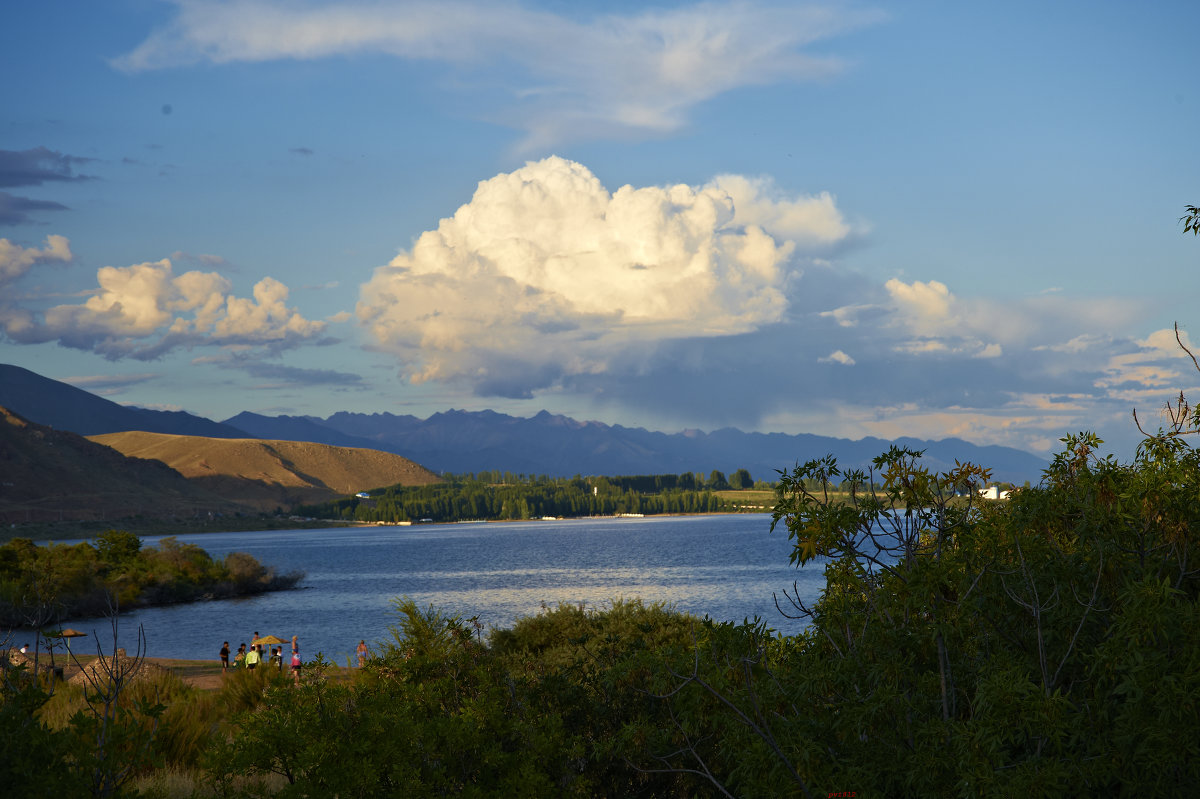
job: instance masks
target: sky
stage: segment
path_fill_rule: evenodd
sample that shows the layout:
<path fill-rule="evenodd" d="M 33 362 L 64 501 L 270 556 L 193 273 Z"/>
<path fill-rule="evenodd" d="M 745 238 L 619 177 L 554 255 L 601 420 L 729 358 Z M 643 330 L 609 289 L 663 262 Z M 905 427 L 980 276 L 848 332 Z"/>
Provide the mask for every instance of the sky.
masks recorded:
<path fill-rule="evenodd" d="M 217 0 L 14 0 L 0 12 L 0 359 L 122 403 L 225 419 L 239 412 L 324 416 L 340 411 L 428 415 L 455 407 L 531 416 L 540 411 L 667 432 L 695 429 L 968 440 L 1052 455 L 1069 432 L 1096 431 L 1121 458 L 1140 440 L 1131 413 L 1157 428 L 1162 407 L 1182 390 L 1200 400 L 1200 374 L 1175 339 L 1200 342 L 1200 238 L 1184 234 L 1180 218 L 1200 197 L 1195 143 L 1200 126 L 1200 6 L 1193 2 L 852 3 Z"/>

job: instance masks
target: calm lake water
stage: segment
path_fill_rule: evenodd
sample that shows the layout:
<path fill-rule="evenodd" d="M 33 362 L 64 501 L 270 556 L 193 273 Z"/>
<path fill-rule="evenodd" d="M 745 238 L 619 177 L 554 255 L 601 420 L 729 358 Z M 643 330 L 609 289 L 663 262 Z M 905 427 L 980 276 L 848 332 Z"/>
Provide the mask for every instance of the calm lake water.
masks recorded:
<path fill-rule="evenodd" d="M 144 610 L 120 616 L 119 644 L 132 652 L 139 623 L 145 630 L 149 656 L 215 660 L 222 642 L 249 643 L 255 631 L 287 638 L 297 634 L 305 660 L 320 652 L 337 663 L 345 663 L 359 641 L 389 640 L 388 627 L 395 622 L 390 600 L 403 596 L 467 618 L 477 615 L 486 628 L 511 626 L 516 619 L 565 602 L 603 608 L 617 598 L 669 603 L 678 610 L 735 622 L 758 615 L 782 633 L 797 633 L 803 624 L 783 617 L 775 607 L 773 592 L 787 608 L 783 593 L 796 583 L 805 601 L 815 600 L 823 584 L 823 563 L 812 563 L 800 571 L 788 564 L 789 544 L 784 528 L 771 532 L 769 514 L 628 518 L 220 533 L 177 536 L 180 541 L 199 545 L 216 558 L 236 550 L 246 552 L 279 571 L 303 570 L 307 575 L 298 589 L 245 599 L 207 602 Z M 72 620 L 63 624 L 96 635 L 111 652 L 113 634 L 106 620 Z M 74 650 L 93 654 L 95 638 L 75 639 Z"/>

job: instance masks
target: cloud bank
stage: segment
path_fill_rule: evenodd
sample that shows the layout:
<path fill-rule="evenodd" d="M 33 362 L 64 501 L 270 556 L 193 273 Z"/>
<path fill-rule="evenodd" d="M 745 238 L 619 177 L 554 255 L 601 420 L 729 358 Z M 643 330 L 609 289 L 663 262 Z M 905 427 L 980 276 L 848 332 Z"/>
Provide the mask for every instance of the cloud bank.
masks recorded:
<path fill-rule="evenodd" d="M 254 286 L 251 298 L 234 296 L 230 281 L 216 272 L 189 271 L 177 276 L 169 259 L 124 267 L 104 267 L 97 271 L 98 286 L 85 292 L 87 299 L 81 304 L 60 304 L 39 311 L 11 300 L 0 305 L 0 329 L 9 340 L 20 344 L 56 342 L 63 346 L 95 352 L 113 360 L 128 358 L 149 361 L 175 349 L 208 346 L 279 352 L 320 336 L 326 323 L 308 320 L 287 304 L 289 288 L 273 278 L 265 277 Z M 68 240 L 61 236 L 50 236 L 42 250 L 22 248 L 0 238 L 0 280 L 10 283 L 27 273 L 33 265 L 55 260 L 71 260 Z"/>
<path fill-rule="evenodd" d="M 473 75 L 490 83 L 500 79 L 508 89 L 508 107 L 499 114 L 527 133 L 526 148 L 543 147 L 575 137 L 659 134 L 680 128 L 694 105 L 740 87 L 822 78 L 843 69 L 840 60 L 807 52 L 808 46 L 881 19 L 881 14 L 837 4 L 704 3 L 579 19 L 511 2 L 458 1 L 392 3 L 288 3 L 277 0 L 175 0 L 176 16 L 131 51 L 112 60 L 114 67 L 131 73 L 207 62 L 221 64 L 381 53 L 401 59 L 436 61 L 453 66 L 468 85 Z"/>
<path fill-rule="evenodd" d="M 740 335 L 779 321 L 786 312 L 788 283 L 797 276 L 799 246 L 829 246 L 850 234 L 830 196 L 780 198 L 771 183 L 725 175 L 704 186 L 622 187 L 610 193 L 585 166 L 553 156 L 480 183 L 471 201 L 376 273 L 362 288 L 357 313 L 378 348 L 397 354 L 413 382 L 435 380 L 467 385 L 478 394 L 520 397 L 557 384 L 570 375 L 607 373 L 632 354 L 651 352 L 656 343 L 673 339 Z"/>

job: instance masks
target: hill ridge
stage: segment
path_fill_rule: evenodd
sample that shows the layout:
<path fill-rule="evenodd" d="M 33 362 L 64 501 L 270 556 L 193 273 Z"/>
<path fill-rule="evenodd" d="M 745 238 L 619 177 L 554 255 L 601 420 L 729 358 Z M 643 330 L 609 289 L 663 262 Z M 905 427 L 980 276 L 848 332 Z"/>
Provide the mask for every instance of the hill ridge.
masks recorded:
<path fill-rule="evenodd" d="M 127 455 L 161 461 L 194 482 L 240 503 L 264 510 L 319 502 L 369 489 L 398 484 L 421 485 L 440 481 L 438 476 L 410 459 L 380 450 L 333 446 L 319 443 L 249 438 L 232 439 L 174 435 L 141 431 L 127 431 L 90 436 L 89 440 L 108 446 Z"/>
<path fill-rule="evenodd" d="M 64 382 L 51 379 L 15 365 L 0 364 L 0 405 L 35 423 L 85 436 L 95 434 L 131 430 L 223 437 L 256 437 L 251 433 L 182 411 L 164 411 L 124 406 Z"/>
<path fill-rule="evenodd" d="M 173 518 L 232 513 L 248 510 L 192 482 L 160 461 L 129 457 L 74 433 L 38 424 L 0 406 L 0 523 L 13 524 L 70 521 L 105 521 L 136 515 L 151 518 Z"/>

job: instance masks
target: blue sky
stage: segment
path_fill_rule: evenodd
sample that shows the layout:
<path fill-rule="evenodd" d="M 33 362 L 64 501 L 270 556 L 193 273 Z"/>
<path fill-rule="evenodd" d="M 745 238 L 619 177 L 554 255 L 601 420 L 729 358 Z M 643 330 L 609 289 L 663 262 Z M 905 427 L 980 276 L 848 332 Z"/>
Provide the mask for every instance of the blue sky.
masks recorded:
<path fill-rule="evenodd" d="M 1156 426 L 1155 409 L 1200 381 L 1170 329 L 1200 330 L 1200 240 L 1182 233 L 1183 206 L 1199 203 L 1196 3 L 887 3 L 242 2 L 118 0 L 5 4 L 0 73 L 0 359 L 127 403 L 225 418 L 240 411 L 324 415 L 340 410 L 427 414 L 453 407 L 531 415 L 540 410 L 671 432 L 689 428 L 966 439 L 1051 453 L 1067 432 L 1096 430 L 1123 454 L 1137 441 L 1131 409 Z"/>

